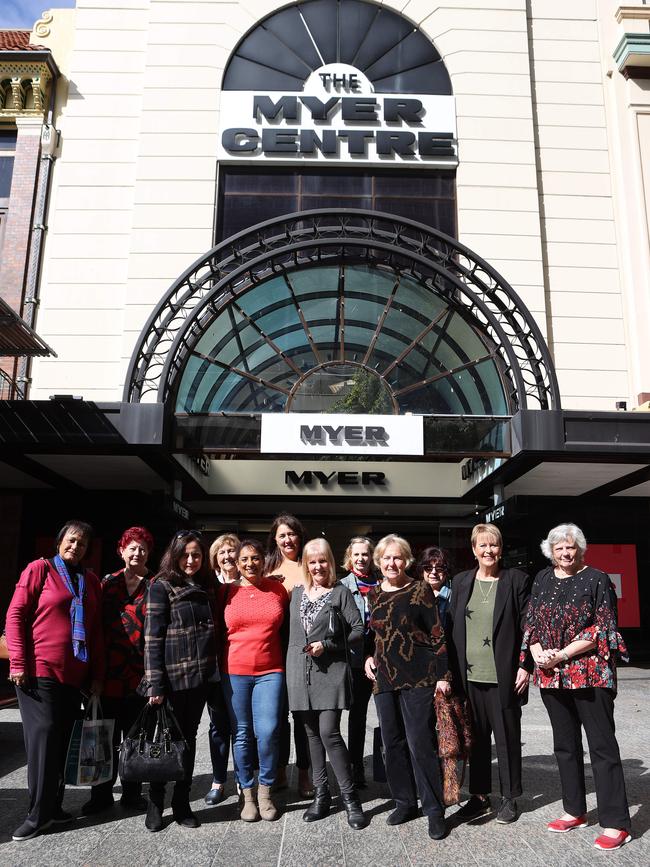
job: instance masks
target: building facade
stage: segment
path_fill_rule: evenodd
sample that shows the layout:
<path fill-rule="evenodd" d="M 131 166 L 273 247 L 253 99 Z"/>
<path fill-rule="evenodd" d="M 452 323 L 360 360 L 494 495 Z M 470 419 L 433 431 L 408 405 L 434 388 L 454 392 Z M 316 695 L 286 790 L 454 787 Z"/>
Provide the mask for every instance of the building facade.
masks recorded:
<path fill-rule="evenodd" d="M 61 73 L 53 82 L 51 111 L 29 129 L 47 128 L 51 166 L 43 220 L 26 217 L 32 236 L 42 238 L 35 272 L 36 241 L 25 245 L 20 293 L 36 272 L 34 325 L 56 355 L 36 359 L 24 369 L 29 401 L 4 405 L 5 501 L 19 517 L 15 563 L 80 500 L 101 528 L 105 560 L 121 520 L 150 518 L 163 535 L 175 521 L 262 533 L 280 508 L 290 508 L 339 546 L 354 532 L 402 531 L 418 545 L 437 540 L 451 548 L 459 567 L 466 563 L 468 527 L 481 515 L 502 523 L 512 561 L 536 568 L 541 536 L 562 519 L 582 524 L 592 544 L 593 562 L 615 575 L 624 624 L 641 649 L 648 642 L 639 626 L 650 597 L 637 580 L 650 566 L 646 527 L 650 516 L 650 432 L 644 406 L 650 398 L 650 238 L 648 230 L 650 7 L 593 0 L 509 0 L 495 4 L 456 0 L 440 5 L 423 0 L 333 0 L 209 2 L 126 0 L 118 5 L 79 0 L 76 9 L 47 12 L 30 37 Z M 7 206 L 26 216 L 15 167 Z M 13 239 L 5 232 L 2 267 L 16 274 Z M 0 113 L 7 142 L 24 128 L 21 119 Z"/>

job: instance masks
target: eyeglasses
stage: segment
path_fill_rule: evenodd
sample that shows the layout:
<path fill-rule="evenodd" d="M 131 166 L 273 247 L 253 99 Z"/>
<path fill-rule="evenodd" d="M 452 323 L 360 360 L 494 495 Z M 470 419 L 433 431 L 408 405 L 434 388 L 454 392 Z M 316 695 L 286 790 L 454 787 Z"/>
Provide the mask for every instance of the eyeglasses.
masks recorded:
<path fill-rule="evenodd" d="M 185 538 L 189 536 L 194 536 L 202 540 L 202 534 L 200 531 L 191 529 L 184 529 L 186 530 L 181 530 L 177 532 L 174 538 L 177 539 Z"/>

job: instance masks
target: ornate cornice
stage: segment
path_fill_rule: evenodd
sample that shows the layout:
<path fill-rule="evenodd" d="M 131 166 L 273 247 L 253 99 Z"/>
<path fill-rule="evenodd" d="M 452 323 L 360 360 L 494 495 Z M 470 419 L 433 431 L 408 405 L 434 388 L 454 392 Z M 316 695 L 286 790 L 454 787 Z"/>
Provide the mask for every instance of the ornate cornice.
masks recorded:
<path fill-rule="evenodd" d="M 14 119 L 20 117 L 42 117 L 46 111 L 48 90 L 51 85 L 52 77 L 49 66 L 46 62 L 32 61 L 24 61 L 16 59 L 2 59 L 0 61 L 0 119 Z"/>

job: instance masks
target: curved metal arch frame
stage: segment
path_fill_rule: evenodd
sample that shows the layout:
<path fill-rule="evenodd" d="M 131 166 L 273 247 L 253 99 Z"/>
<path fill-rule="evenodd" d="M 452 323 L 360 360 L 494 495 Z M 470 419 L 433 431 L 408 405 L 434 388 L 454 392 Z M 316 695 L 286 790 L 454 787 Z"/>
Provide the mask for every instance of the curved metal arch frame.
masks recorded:
<path fill-rule="evenodd" d="M 413 275 L 467 314 L 495 344 L 513 391 L 511 398 L 515 408 L 560 409 L 560 395 L 552 359 L 540 329 L 516 292 L 490 264 L 453 238 L 420 223 L 380 212 L 357 209 L 321 209 L 290 214 L 257 224 L 225 240 L 191 265 L 171 286 L 146 323 L 132 355 L 124 391 L 124 401 L 137 402 L 156 393 L 156 400 L 166 400 L 179 368 L 172 362 L 188 331 L 200 322 L 208 304 L 216 303 L 220 308 L 240 292 L 235 288 L 231 296 L 228 286 L 257 284 L 285 269 L 340 259 L 398 268 Z M 381 251 L 388 258 L 376 259 Z"/>

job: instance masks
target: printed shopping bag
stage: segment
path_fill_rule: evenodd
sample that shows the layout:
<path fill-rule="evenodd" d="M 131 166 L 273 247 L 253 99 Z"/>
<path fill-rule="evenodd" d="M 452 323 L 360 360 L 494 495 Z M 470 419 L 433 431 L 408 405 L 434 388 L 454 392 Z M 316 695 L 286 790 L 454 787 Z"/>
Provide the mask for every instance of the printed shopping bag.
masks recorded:
<path fill-rule="evenodd" d="M 106 782 L 112 778 L 113 762 L 113 751 L 112 744 L 115 719 L 103 719 L 99 698 L 93 694 L 86 709 L 86 719 L 75 721 L 68 750 L 65 768 L 65 782 L 70 785 L 91 786 Z"/>

